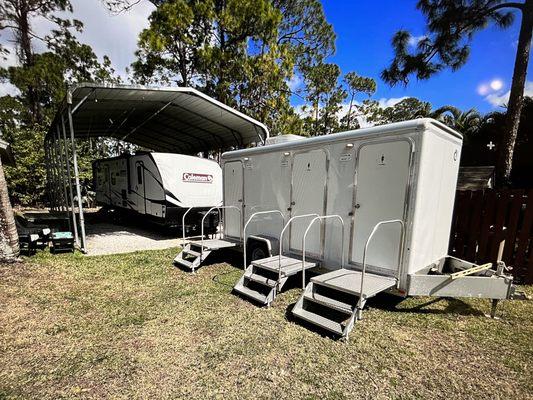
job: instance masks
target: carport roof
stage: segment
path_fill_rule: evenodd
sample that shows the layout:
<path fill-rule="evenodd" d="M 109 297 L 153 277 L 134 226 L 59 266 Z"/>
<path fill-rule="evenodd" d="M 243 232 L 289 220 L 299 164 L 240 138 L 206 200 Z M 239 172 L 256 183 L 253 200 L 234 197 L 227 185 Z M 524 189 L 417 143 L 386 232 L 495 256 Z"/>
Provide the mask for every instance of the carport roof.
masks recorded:
<path fill-rule="evenodd" d="M 158 88 L 141 86 L 107 85 L 84 83 L 71 88 L 50 129 L 49 135 L 56 135 L 56 124 L 61 124 L 61 115 L 67 124 L 68 103 L 72 104 L 72 114 L 75 138 L 84 139 L 99 137 L 109 137 L 127 141 L 157 151 L 193 154 L 204 151 L 245 147 L 253 143 L 264 143 L 270 133 L 264 124 L 192 88 L 184 87 L 164 87 Z"/>

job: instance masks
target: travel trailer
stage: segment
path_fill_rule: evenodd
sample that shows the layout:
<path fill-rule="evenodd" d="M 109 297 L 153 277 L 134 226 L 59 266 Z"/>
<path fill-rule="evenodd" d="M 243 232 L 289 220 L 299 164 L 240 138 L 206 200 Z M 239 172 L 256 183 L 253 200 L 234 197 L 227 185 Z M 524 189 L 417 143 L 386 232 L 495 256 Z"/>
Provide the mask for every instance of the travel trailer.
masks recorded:
<path fill-rule="evenodd" d="M 479 266 L 447 256 L 462 142 L 462 135 L 437 121 L 426 118 L 410 121 L 311 138 L 292 138 L 264 146 L 228 152 L 221 157 L 224 180 L 224 231 L 222 237 L 214 240 L 194 241 L 187 244 L 201 262 L 206 259 L 204 254 L 222 247 L 241 247 L 244 251 L 244 274 L 235 287 L 234 291 L 263 305 L 270 305 L 291 275 L 301 273 L 304 292 L 292 311 L 295 316 L 344 337 L 349 335 L 368 298 L 386 290 L 401 296 L 424 295 L 451 297 L 479 297 L 496 300 L 510 298 L 513 294 L 512 277 L 505 275 L 502 264 L 494 271 L 490 264 Z M 306 282 L 306 271 L 312 269 L 316 273 Z"/>
<path fill-rule="evenodd" d="M 93 166 L 94 187 L 96 194 L 96 202 L 102 206 L 130 211 L 144 216 L 155 223 L 169 227 L 181 227 L 184 213 L 191 207 L 195 207 L 186 223 L 187 232 L 199 230 L 198 221 L 211 206 L 222 204 L 222 172 L 220 166 L 214 161 L 202 158 L 172 153 L 141 152 L 134 155 L 125 154 L 117 157 L 94 161 Z M 212 214 L 206 222 L 208 232 L 213 232 L 217 225 L 216 216 Z"/>

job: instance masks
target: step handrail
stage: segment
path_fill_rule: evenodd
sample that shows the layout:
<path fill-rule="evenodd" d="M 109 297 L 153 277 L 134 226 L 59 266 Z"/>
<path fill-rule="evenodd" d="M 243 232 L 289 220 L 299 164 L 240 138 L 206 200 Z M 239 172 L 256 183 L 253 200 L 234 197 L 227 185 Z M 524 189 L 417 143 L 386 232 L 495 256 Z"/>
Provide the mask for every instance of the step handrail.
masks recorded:
<path fill-rule="evenodd" d="M 278 265 L 278 279 L 281 280 L 281 258 L 282 254 L 283 240 L 284 234 L 286 230 L 292 222 L 293 220 L 301 218 L 318 217 L 320 216 L 316 213 L 308 213 L 310 214 L 306 214 L 294 216 L 289 219 L 283 228 L 280 234 L 279 244 Z"/>
<path fill-rule="evenodd" d="M 239 213 L 241 221 L 240 232 L 240 236 L 239 238 L 242 242 L 242 210 L 238 207 L 233 205 L 229 205 L 225 206 L 223 205 L 219 205 L 221 206 L 215 206 L 209 209 L 205 214 L 202 219 L 201 224 L 201 254 L 203 254 L 204 236 L 204 223 L 205 219 L 212 211 L 216 209 L 219 215 L 219 225 L 221 219 L 220 214 L 220 210 L 223 209 L 236 209 Z M 224 230 L 225 232 L 225 227 Z"/>
<path fill-rule="evenodd" d="M 365 300 L 363 299 L 364 291 L 364 283 L 366 272 L 366 259 L 368 247 L 375 234 L 381 226 L 388 224 L 400 224 L 401 228 L 401 232 L 399 248 L 398 255 L 398 272 L 401 267 L 401 261 L 403 257 L 404 238 L 405 232 L 405 224 L 403 220 L 399 219 L 393 219 L 391 220 L 384 220 L 379 222 L 375 225 L 368 238 L 365 244 L 363 255 L 363 260 L 361 280 L 359 298 L 357 306 L 358 309 L 361 310 Z"/>
<path fill-rule="evenodd" d="M 345 226 L 344 221 L 340 215 L 336 214 L 320 216 L 314 218 L 308 225 L 306 230 L 302 239 L 302 289 L 305 289 L 305 267 L 306 245 L 306 239 L 307 235 L 313 224 L 317 221 L 321 221 L 321 223 L 328 219 L 333 219 L 340 221 L 340 226 L 342 230 L 341 255 L 341 268 L 344 268 L 345 260 L 344 250 L 345 232 Z"/>
<path fill-rule="evenodd" d="M 195 207 L 189 207 L 182 217 L 182 250 L 185 246 L 185 219 L 186 215 Z"/>
<path fill-rule="evenodd" d="M 198 206 L 190 206 L 183 215 L 182 218 L 182 249 L 185 245 L 185 218 L 190 211 L 195 208 L 204 208 L 206 207 Z"/>
<path fill-rule="evenodd" d="M 243 255 L 244 263 L 244 268 L 242 269 L 246 270 L 247 266 L 246 245 L 247 245 L 246 238 L 246 230 L 249 224 L 255 216 L 274 213 L 278 214 L 282 217 L 281 221 L 283 226 L 285 218 L 284 214 L 279 210 L 270 210 L 266 211 L 261 211 L 253 213 L 249 218 L 244 226 L 243 233 L 243 249 L 244 257 Z"/>

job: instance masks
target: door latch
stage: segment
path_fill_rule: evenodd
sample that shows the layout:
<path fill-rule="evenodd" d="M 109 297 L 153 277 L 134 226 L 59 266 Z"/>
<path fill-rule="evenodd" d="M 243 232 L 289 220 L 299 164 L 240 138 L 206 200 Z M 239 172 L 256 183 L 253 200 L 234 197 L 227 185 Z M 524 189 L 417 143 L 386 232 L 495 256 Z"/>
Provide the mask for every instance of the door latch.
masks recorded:
<path fill-rule="evenodd" d="M 355 209 L 359 209 L 361 207 L 360 204 L 356 204 L 354 207 Z"/>

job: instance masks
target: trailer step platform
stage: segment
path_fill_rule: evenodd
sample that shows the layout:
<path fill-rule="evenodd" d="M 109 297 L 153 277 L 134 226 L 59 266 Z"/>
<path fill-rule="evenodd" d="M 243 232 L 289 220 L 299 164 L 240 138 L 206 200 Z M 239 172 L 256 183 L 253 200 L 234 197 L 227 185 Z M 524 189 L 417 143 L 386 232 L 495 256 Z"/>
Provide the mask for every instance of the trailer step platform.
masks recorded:
<path fill-rule="evenodd" d="M 234 291 L 239 294 L 253 300 L 263 306 L 269 307 L 290 276 L 294 275 L 302 270 L 302 260 L 285 256 L 281 256 L 281 277 L 280 274 L 280 258 L 277 256 L 270 257 L 254 261 L 247 267 L 244 274 L 234 287 Z M 317 267 L 317 263 L 305 261 L 305 269 Z"/>
<path fill-rule="evenodd" d="M 203 241 L 199 240 L 190 241 L 186 243 L 181 252 L 174 258 L 174 264 L 187 269 L 194 273 L 196 269 L 200 267 L 202 263 L 209 255 L 213 251 L 219 250 L 219 249 L 235 247 L 241 244 L 239 240 L 225 239 L 208 239 Z"/>
<path fill-rule="evenodd" d="M 339 269 L 312 278 L 291 312 L 296 317 L 342 337 L 347 338 L 357 320 L 362 318 L 361 314 L 367 299 L 391 288 L 395 287 L 397 282 L 396 278 L 379 275 L 367 272 L 365 276 L 362 300 L 360 308 L 358 306 L 361 295 L 361 280 L 362 272 L 348 269 Z"/>

